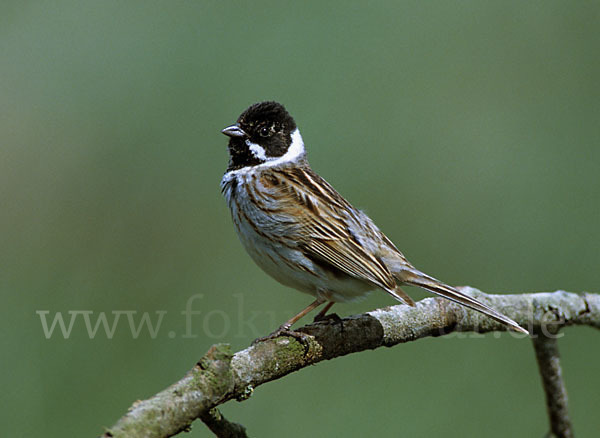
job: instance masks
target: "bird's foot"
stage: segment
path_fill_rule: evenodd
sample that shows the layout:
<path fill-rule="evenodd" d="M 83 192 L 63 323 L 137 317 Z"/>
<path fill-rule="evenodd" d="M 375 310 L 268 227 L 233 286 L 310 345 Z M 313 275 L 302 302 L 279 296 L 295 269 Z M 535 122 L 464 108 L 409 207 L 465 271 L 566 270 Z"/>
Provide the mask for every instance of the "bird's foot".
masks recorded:
<path fill-rule="evenodd" d="M 308 342 L 309 335 L 299 332 L 294 331 L 284 325 L 280 327 L 269 335 L 255 339 L 251 345 L 255 345 L 260 342 L 284 336 L 291 337 L 297 340 L 307 349 L 309 345 Z"/>
<path fill-rule="evenodd" d="M 318 314 L 314 317 L 313 322 L 321 322 L 326 321 L 337 322 L 341 322 L 343 318 L 339 317 L 336 313 L 329 313 L 331 314 L 321 315 L 323 314 Z"/>

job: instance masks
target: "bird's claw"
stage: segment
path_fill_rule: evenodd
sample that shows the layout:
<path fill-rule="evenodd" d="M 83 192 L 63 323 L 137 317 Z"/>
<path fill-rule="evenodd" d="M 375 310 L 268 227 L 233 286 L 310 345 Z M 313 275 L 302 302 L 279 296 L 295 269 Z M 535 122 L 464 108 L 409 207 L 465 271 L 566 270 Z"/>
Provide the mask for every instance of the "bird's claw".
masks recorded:
<path fill-rule="evenodd" d="M 297 332 L 285 327 L 280 327 L 272 333 L 266 336 L 258 338 L 253 341 L 251 345 L 255 345 L 258 343 L 272 339 L 284 336 L 291 337 L 295 339 L 302 344 L 307 351 L 309 347 L 309 343 L 308 341 L 309 335 L 301 332 Z"/>
<path fill-rule="evenodd" d="M 326 321 L 337 322 L 341 322 L 342 318 L 338 315 L 335 313 L 329 313 L 331 314 L 321 315 L 319 314 L 314 317 L 313 322 L 321 322 Z"/>

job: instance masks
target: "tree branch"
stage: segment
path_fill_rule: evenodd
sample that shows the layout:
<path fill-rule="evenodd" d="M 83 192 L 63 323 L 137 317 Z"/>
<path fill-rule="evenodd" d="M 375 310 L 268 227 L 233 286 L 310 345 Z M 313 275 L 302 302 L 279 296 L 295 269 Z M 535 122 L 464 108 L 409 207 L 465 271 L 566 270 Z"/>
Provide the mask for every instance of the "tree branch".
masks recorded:
<path fill-rule="evenodd" d="M 216 407 L 207 411 L 200 413 L 200 417 L 210 430 L 219 438 L 248 438 L 247 436 L 245 427 L 237 423 L 229 422 Z"/>
<path fill-rule="evenodd" d="M 340 321 L 329 321 L 310 324 L 297 330 L 307 335 L 302 342 L 294 338 L 281 337 L 259 343 L 232 355 L 229 346 L 224 344 L 213 345 L 204 357 L 179 381 L 147 400 L 136 402 L 122 418 L 102 436 L 106 437 L 143 437 L 150 438 L 169 437 L 189 428 L 195 419 L 206 416 L 211 409 L 232 399 L 243 400 L 248 398 L 256 387 L 323 360 L 384 346 L 388 347 L 430 336 L 440 336 L 455 332 L 473 332 L 507 331 L 505 326 L 479 313 L 441 298 L 426 298 L 413 307 L 399 305 L 345 318 Z M 551 338 L 562 326 L 585 325 L 600 328 L 600 294 L 578 294 L 563 292 L 510 295 L 487 295 L 473 288 L 463 287 L 463 291 L 510 317 L 536 335 L 541 334 Z M 511 332 L 512 337 L 523 338 L 527 336 Z"/>
<path fill-rule="evenodd" d="M 568 401 L 566 389 L 562 376 L 562 372 L 559 359 L 560 359 L 556 337 L 549 337 L 539 334 L 538 336 L 532 337 L 539 369 L 541 375 L 546 397 L 546 402 L 552 436 L 559 438 L 571 438 L 574 436 L 570 419 L 568 412 Z"/>

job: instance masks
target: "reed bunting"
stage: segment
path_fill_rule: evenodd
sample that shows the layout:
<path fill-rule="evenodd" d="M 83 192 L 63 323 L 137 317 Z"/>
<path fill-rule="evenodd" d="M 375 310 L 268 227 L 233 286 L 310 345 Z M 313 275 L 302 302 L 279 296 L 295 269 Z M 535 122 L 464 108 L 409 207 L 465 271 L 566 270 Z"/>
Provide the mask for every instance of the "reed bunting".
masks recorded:
<path fill-rule="evenodd" d="M 512 320 L 484 304 L 416 269 L 365 213 L 355 208 L 309 166 L 302 138 L 294 120 L 282 105 L 276 102 L 261 102 L 251 106 L 241 114 L 236 123 L 223 129 L 222 133 L 229 137 L 228 147 L 230 158 L 227 170 L 221 181 L 221 189 L 230 209 L 235 227 L 243 246 L 259 267 L 282 284 L 314 296 L 315 300 L 299 313 L 283 324 L 266 339 L 290 332 L 290 327 L 302 317 L 322 304 L 328 303 L 315 319 L 322 319 L 334 303 L 348 301 L 364 296 L 373 289 L 382 289 L 400 302 L 414 306 L 414 301 L 400 288 L 401 284 L 418 286 L 482 313 L 521 333 L 529 333 Z"/>

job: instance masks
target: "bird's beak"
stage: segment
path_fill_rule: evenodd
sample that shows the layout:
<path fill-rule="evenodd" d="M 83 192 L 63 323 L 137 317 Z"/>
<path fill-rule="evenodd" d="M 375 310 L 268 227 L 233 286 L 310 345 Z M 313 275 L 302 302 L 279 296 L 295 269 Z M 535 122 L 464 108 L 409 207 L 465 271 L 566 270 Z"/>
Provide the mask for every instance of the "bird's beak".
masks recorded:
<path fill-rule="evenodd" d="M 247 136 L 247 135 L 244 130 L 243 130 L 236 124 L 229 126 L 224 129 L 221 131 L 223 134 L 232 138 L 239 137 L 243 137 Z"/>

